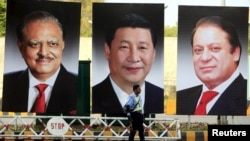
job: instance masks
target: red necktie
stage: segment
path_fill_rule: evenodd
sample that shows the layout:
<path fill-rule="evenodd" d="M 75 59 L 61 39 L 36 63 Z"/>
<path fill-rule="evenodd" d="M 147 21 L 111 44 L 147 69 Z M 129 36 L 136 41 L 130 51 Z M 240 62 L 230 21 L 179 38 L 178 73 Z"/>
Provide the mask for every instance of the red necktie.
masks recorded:
<path fill-rule="evenodd" d="M 206 107 L 207 103 L 213 99 L 218 93 L 219 92 L 213 91 L 208 91 L 204 92 L 201 99 L 199 104 L 196 109 L 194 114 L 197 115 L 204 115 L 208 114 L 206 112 Z"/>
<path fill-rule="evenodd" d="M 44 91 L 47 87 L 49 85 L 45 84 L 38 84 L 40 85 L 36 85 L 37 90 L 38 88 L 39 93 L 33 106 L 32 111 L 33 112 L 40 113 L 44 113 L 45 111 L 45 95 Z"/>

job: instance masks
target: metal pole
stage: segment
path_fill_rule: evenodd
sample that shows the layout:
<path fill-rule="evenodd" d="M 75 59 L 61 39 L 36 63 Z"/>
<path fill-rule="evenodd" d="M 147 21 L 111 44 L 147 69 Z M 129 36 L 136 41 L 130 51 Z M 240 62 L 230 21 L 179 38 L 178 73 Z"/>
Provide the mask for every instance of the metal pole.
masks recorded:
<path fill-rule="evenodd" d="M 190 115 L 188 115 L 188 129 L 192 128 L 191 127 L 191 122 Z"/>
<path fill-rule="evenodd" d="M 217 117 L 217 124 L 220 125 L 221 123 L 221 119 L 219 114 Z"/>
<path fill-rule="evenodd" d="M 225 6 L 225 1 L 227 0 L 221 0 L 221 6 Z"/>
<path fill-rule="evenodd" d="M 227 117 L 228 116 L 221 116 L 221 124 L 223 125 L 227 125 L 228 124 Z"/>

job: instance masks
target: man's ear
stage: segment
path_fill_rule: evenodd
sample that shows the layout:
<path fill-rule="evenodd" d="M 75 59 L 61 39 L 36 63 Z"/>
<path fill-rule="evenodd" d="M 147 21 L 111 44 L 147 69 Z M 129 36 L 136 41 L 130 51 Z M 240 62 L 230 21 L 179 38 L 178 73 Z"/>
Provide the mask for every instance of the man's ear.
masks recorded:
<path fill-rule="evenodd" d="M 19 40 L 17 40 L 17 45 L 20 52 L 22 52 L 23 43 Z"/>
<path fill-rule="evenodd" d="M 109 60 L 110 52 L 110 48 L 106 42 L 104 46 L 104 51 L 106 59 Z"/>
<path fill-rule="evenodd" d="M 64 50 L 65 44 L 64 40 L 63 42 L 62 40 L 62 50 Z"/>
<path fill-rule="evenodd" d="M 235 62 L 236 61 L 239 61 L 240 59 L 240 47 L 238 47 L 240 46 L 236 47 L 233 53 L 234 57 Z"/>

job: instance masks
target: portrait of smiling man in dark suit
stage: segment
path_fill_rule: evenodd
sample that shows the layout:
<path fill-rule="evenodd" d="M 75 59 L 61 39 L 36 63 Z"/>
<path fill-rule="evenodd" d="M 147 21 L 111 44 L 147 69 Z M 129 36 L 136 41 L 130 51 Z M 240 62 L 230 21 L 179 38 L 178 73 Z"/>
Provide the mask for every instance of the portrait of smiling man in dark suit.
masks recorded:
<path fill-rule="evenodd" d="M 178 66 L 177 97 L 177 114 L 186 115 L 246 115 L 247 107 L 247 65 L 248 61 L 247 54 L 248 8 L 240 7 L 206 7 L 182 6 L 179 9 L 179 29 L 178 48 L 178 64 L 183 64 Z M 184 88 L 181 88 L 184 83 L 195 83 L 197 78 L 198 79 L 197 83 L 192 86 Z M 184 42 L 187 38 L 185 36 L 191 37 L 191 41 L 188 41 L 190 45 Z M 193 25 L 189 32 L 187 32 L 187 26 L 191 25 L 192 23 Z M 193 18 L 193 20 L 185 21 L 189 16 Z M 190 63 L 185 63 L 183 62 L 190 60 Z"/>
<path fill-rule="evenodd" d="M 103 4 L 95 3 L 93 5 L 93 69 L 92 104 L 92 113 L 115 113 L 119 114 L 124 113 L 123 107 L 128 99 L 129 95 L 133 93 L 132 85 L 139 84 L 142 90 L 141 94 L 144 113 L 163 113 L 164 103 L 163 76 L 163 26 L 164 5 L 160 4 L 117 4 L 107 3 Z M 148 13 L 148 9 L 155 9 L 149 12 Z M 102 69 L 98 68 L 102 65 Z M 150 81 L 150 76 L 153 81 Z M 156 81 L 159 85 L 155 84 Z M 102 15 L 108 15 L 105 17 Z"/>
<path fill-rule="evenodd" d="M 7 112 L 33 112 L 43 114 L 47 113 L 60 114 L 77 114 L 76 107 L 78 74 L 78 58 L 80 22 L 80 3 L 69 3 L 41 1 L 9 0 L 7 4 L 7 29 L 5 57 L 5 63 L 3 85 L 2 111 Z M 72 20 L 66 20 L 73 16 L 64 13 L 65 8 L 71 9 L 75 16 Z M 41 98 L 42 103 L 36 110 L 37 100 Z M 40 86 L 45 86 L 43 92 L 40 92 Z M 69 25 L 76 25 L 69 29 Z M 12 29 L 16 29 L 15 33 Z M 18 23 L 16 25 L 12 23 Z"/>

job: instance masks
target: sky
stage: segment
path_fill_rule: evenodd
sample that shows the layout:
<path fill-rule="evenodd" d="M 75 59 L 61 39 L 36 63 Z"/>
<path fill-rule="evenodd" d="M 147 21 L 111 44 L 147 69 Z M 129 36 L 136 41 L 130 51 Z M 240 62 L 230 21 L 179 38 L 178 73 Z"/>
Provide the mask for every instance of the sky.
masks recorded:
<path fill-rule="evenodd" d="M 178 5 L 183 5 L 202 6 L 224 6 L 243 7 L 249 7 L 250 9 L 250 0 L 106 0 L 106 2 L 115 3 L 164 3 L 165 7 L 165 17 L 164 21 L 165 25 L 172 26 L 176 25 L 176 24 L 178 20 Z M 170 15 L 172 16 L 167 16 Z"/>

